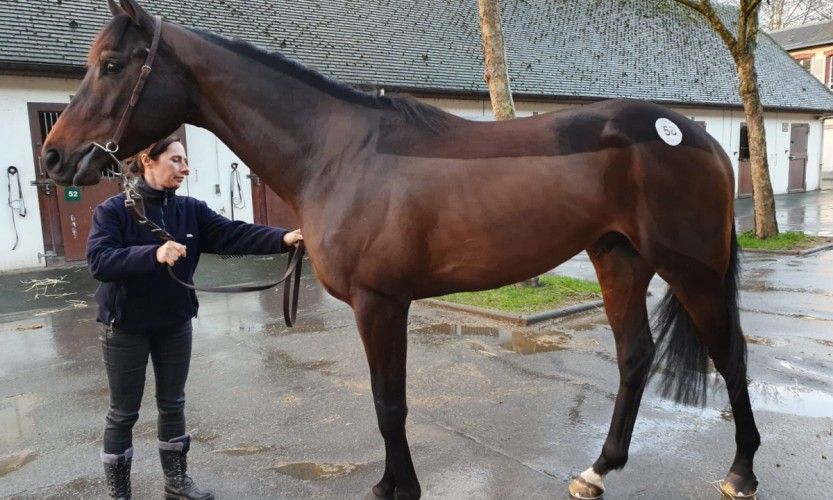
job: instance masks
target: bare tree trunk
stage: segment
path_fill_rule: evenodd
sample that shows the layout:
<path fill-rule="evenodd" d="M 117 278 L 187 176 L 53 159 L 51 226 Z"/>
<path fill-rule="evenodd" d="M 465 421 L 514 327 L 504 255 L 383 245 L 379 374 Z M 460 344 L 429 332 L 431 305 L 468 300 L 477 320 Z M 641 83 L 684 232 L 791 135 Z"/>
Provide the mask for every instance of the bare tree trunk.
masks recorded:
<path fill-rule="evenodd" d="M 515 109 L 511 91 L 506 60 L 506 53 L 499 4 L 499 0 L 478 0 L 484 59 L 484 78 L 488 88 L 493 111 L 496 120 L 515 119 Z M 516 284 L 522 287 L 537 287 L 541 285 L 538 276 Z"/>
<path fill-rule="evenodd" d="M 746 115 L 753 186 L 753 198 L 755 210 L 755 235 L 759 238 L 767 238 L 778 234 L 774 200 L 769 171 L 763 113 L 758 86 L 755 65 L 755 51 L 759 29 L 758 18 L 761 0 L 741 0 L 737 2 L 738 7 L 737 32 L 733 34 L 723 22 L 712 4 L 711 0 L 674 0 L 702 14 L 730 51 L 736 65 L 739 82 L 739 93 Z"/>
<path fill-rule="evenodd" d="M 769 172 L 763 109 L 759 96 L 753 52 L 741 55 L 737 62 L 737 67 L 740 84 L 739 93 L 743 103 L 747 124 L 753 191 L 755 234 L 758 238 L 767 238 L 778 234 L 774 199 Z"/>
<path fill-rule="evenodd" d="M 496 120 L 510 119 L 515 118 L 514 102 L 512 98 L 506 62 L 506 54 L 499 6 L 497 0 L 478 0 L 485 68 L 484 77 L 488 86 L 492 107 Z"/>

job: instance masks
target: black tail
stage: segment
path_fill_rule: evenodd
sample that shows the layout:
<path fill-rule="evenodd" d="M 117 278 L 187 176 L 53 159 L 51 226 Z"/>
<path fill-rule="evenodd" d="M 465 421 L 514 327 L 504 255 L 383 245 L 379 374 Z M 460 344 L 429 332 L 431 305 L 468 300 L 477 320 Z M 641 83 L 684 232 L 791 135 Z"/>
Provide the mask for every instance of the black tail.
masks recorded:
<path fill-rule="evenodd" d="M 705 405 L 707 395 L 709 358 L 707 349 L 698 338 L 692 321 L 688 313 L 669 288 L 656 311 L 654 329 L 658 331 L 657 344 L 659 354 L 656 359 L 656 367 L 663 363 L 661 390 L 661 394 L 678 402 L 689 405 Z M 738 283 L 740 272 L 738 257 L 739 250 L 734 226 L 732 230 L 729 267 L 725 276 L 726 304 L 730 324 L 729 337 L 729 369 L 723 374 L 727 381 L 727 385 L 732 386 L 731 381 L 745 373 L 746 346 L 739 320 L 738 293 Z"/>

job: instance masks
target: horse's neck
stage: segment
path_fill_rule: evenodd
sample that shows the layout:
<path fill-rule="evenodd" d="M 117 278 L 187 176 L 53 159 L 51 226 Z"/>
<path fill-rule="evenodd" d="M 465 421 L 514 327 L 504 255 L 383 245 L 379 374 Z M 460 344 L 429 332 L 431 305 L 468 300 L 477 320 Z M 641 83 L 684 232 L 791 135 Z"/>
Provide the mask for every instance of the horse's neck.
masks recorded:
<path fill-rule="evenodd" d="M 193 32 L 182 30 L 177 33 L 190 43 L 184 50 L 177 46 L 177 52 L 193 80 L 192 94 L 196 108 L 193 123 L 213 132 L 227 145 L 260 177 L 297 211 L 300 211 L 301 195 L 309 183 L 318 177 L 316 168 L 328 162 L 323 149 L 327 129 L 331 127 L 334 116 L 351 114 L 350 106 L 308 86 L 296 79 L 239 54 L 225 47 L 208 43 Z M 347 116 L 337 121 L 351 121 Z M 353 123 L 354 128 L 361 127 L 361 123 Z"/>

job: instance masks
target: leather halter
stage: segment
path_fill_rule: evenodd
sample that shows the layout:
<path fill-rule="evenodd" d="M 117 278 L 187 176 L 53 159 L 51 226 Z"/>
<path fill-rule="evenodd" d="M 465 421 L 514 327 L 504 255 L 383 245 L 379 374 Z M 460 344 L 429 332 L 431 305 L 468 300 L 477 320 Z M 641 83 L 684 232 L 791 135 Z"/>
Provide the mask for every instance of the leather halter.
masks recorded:
<path fill-rule="evenodd" d="M 119 143 L 126 127 L 135 109 L 151 71 L 157 53 L 162 30 L 162 21 L 161 16 L 157 15 L 154 18 L 154 32 L 152 42 L 147 56 L 140 73 L 139 78 L 134 88 L 127 106 L 124 111 L 113 136 L 104 146 L 94 143 L 94 145 L 111 154 L 118 152 L 119 148 Z"/>

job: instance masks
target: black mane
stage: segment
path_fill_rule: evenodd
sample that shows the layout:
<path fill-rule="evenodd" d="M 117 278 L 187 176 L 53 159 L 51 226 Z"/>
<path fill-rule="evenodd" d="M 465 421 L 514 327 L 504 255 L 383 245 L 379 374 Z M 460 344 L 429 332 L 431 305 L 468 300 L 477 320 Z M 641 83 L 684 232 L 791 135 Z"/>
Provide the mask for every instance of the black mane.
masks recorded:
<path fill-rule="evenodd" d="M 196 34 L 216 44 L 229 49 L 236 53 L 270 67 L 334 97 L 352 103 L 377 109 L 393 109 L 409 122 L 422 125 L 436 133 L 446 128 L 448 114 L 440 109 L 421 102 L 410 96 L 378 96 L 359 91 L 349 86 L 329 78 L 291 59 L 276 51 L 270 52 L 241 39 L 224 37 L 202 29 L 190 29 Z"/>

